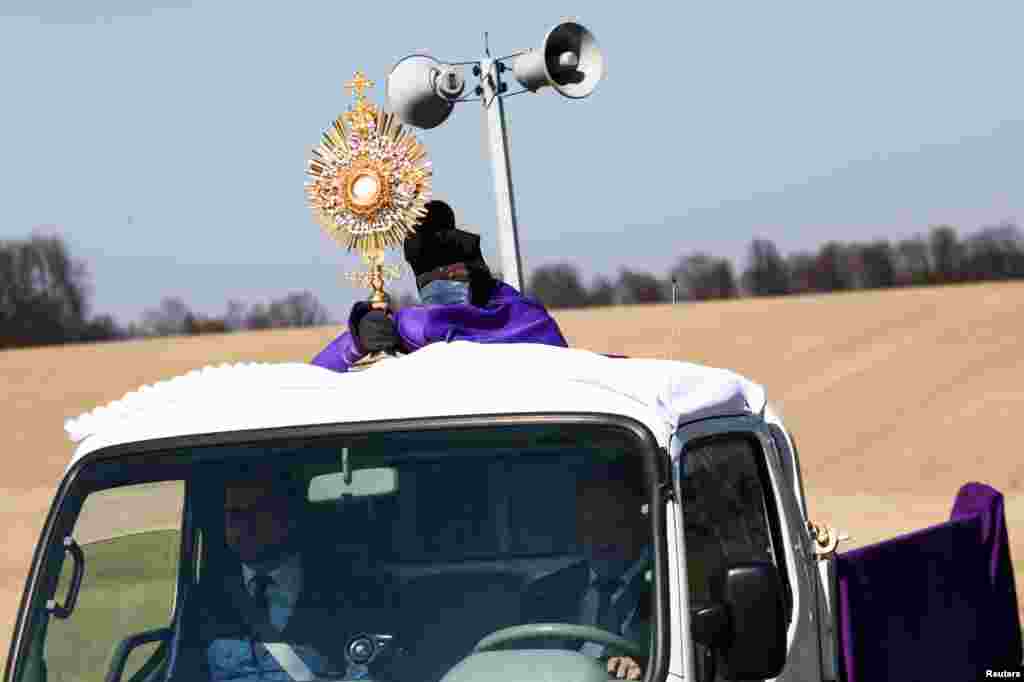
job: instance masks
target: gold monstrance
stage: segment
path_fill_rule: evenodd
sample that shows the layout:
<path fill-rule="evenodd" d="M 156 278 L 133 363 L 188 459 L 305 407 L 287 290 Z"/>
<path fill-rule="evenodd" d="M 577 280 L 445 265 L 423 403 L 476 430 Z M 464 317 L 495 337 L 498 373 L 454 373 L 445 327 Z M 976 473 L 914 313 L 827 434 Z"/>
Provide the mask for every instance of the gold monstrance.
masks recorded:
<path fill-rule="evenodd" d="M 334 121 L 333 127 L 325 132 L 321 144 L 313 150 L 306 170 L 310 179 L 306 185 L 307 198 L 316 220 L 329 235 L 351 250 L 357 249 L 368 267 L 368 271 L 347 273 L 349 280 L 372 291 L 369 301 L 372 307 L 387 310 L 390 298 L 384 290 L 386 283 L 400 277 L 400 267 L 384 264 L 385 249 L 400 246 L 426 213 L 425 205 L 431 199 L 431 165 L 424 148 L 399 122 L 395 114 L 381 111 L 365 98 L 364 90 L 374 85 L 358 70 L 345 87 L 353 92 L 356 103 Z"/>

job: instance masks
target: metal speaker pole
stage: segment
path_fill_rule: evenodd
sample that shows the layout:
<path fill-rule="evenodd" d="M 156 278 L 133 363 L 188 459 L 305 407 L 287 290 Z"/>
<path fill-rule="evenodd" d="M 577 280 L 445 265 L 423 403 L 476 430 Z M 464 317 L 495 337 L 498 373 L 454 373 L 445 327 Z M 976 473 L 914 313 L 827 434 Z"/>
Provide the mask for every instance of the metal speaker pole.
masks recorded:
<path fill-rule="evenodd" d="M 502 89 L 499 74 L 502 67 L 500 63 L 488 57 L 480 62 L 481 99 L 487 137 L 486 150 L 491 161 L 497 210 L 498 243 L 501 262 L 502 279 L 520 292 L 525 293 L 518 237 L 518 231 L 508 149 L 508 139 L 502 98 L 498 95 Z"/>

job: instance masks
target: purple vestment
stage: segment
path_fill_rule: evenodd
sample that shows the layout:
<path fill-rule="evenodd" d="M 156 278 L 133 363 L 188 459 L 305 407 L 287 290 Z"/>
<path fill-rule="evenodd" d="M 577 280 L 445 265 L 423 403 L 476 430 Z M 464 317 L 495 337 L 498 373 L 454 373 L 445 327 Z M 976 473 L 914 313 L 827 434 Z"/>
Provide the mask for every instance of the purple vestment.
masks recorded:
<path fill-rule="evenodd" d="M 433 342 L 463 340 L 483 343 L 536 343 L 564 347 L 568 345 L 555 321 L 538 301 L 523 295 L 508 284 L 499 281 L 485 306 L 465 304 L 411 306 L 398 311 L 394 316 L 402 352 L 409 353 Z M 335 339 L 314 358 L 313 364 L 335 371 L 345 372 L 367 352 L 360 347 L 351 333 L 347 331 Z M 369 305 L 364 302 L 355 305 L 349 319 L 349 330 L 357 328 L 359 320 L 369 311 Z"/>
<path fill-rule="evenodd" d="M 1017 669 L 1022 659 L 1022 640 L 1002 494 L 987 485 L 969 482 L 960 489 L 948 522 L 867 547 L 837 555 L 840 658 L 845 682 L 867 682 L 877 680 L 984 680 L 985 670 Z"/>

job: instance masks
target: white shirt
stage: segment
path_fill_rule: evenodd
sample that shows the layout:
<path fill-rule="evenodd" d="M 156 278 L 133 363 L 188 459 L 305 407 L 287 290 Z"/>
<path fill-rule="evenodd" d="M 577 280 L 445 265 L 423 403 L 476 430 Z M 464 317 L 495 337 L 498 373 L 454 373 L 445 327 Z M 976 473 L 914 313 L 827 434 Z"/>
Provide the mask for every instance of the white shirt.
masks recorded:
<path fill-rule="evenodd" d="M 242 568 L 244 584 L 249 594 L 253 595 L 255 586 L 252 582 L 253 577 L 258 573 L 268 574 L 274 582 L 267 588 L 267 596 L 270 608 L 269 618 L 272 625 L 279 630 L 283 630 L 289 619 L 297 601 L 302 588 L 303 576 L 301 561 L 298 554 L 294 554 L 288 557 L 272 570 L 262 572 L 255 568 L 243 563 Z"/>

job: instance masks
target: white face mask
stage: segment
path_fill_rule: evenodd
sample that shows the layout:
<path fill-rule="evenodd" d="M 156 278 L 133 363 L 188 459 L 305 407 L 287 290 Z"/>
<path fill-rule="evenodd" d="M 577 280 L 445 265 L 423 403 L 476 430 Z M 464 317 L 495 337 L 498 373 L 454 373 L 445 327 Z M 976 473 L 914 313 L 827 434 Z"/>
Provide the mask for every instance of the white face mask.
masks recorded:
<path fill-rule="evenodd" d="M 470 284 L 466 282 L 446 280 L 433 280 L 420 290 L 419 295 L 421 302 L 425 304 L 461 304 L 470 302 Z"/>

